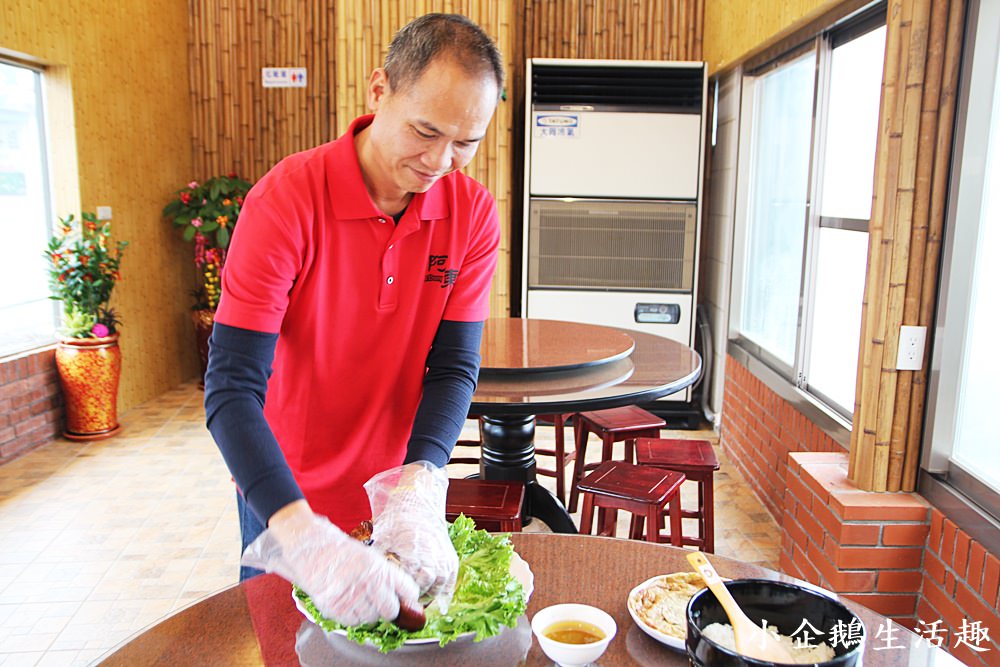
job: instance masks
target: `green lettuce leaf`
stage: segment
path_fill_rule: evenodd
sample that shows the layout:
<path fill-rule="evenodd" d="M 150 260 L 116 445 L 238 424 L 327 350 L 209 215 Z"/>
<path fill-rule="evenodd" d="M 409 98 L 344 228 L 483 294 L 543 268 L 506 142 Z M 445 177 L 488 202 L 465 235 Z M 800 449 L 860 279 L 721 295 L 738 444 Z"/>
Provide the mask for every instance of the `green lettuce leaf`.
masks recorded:
<path fill-rule="evenodd" d="M 294 586 L 294 593 L 315 622 L 326 631 L 345 630 L 348 638 L 360 644 L 369 642 L 385 653 L 398 648 L 411 639 L 434 638 L 443 646 L 468 632 L 475 632 L 475 642 L 497 635 L 506 627 L 516 627 L 517 619 L 525 612 L 527 602 L 522 585 L 509 573 L 510 563 L 514 553 L 509 534 L 492 534 L 476 528 L 473 520 L 461 514 L 449 527 L 449 536 L 459 558 L 459 568 L 454 596 L 446 614 L 442 614 L 436 602 L 431 602 L 425 609 L 427 624 L 419 632 L 408 632 L 387 621 L 374 624 L 346 627 L 322 615 L 305 592 Z"/>

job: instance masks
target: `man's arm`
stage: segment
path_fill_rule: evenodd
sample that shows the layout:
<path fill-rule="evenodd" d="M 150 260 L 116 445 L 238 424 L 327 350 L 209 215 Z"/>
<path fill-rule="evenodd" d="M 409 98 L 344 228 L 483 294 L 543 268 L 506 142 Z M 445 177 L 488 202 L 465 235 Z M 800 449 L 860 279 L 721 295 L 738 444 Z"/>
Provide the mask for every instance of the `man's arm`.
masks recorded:
<path fill-rule="evenodd" d="M 407 449 L 405 464 L 423 459 L 441 468 L 446 464 L 463 427 L 477 382 L 480 362 L 480 344 L 484 322 L 464 322 L 443 320 L 440 324 L 427 359 L 427 370 L 423 384 L 423 394 L 416 414 Z"/>
<path fill-rule="evenodd" d="M 235 481 L 252 509 L 265 524 L 278 510 L 304 498 L 291 472 L 278 443 L 264 417 L 263 407 L 278 335 L 239 328 L 216 322 L 211 337 L 208 369 L 205 380 L 205 404 L 207 424 Z"/>

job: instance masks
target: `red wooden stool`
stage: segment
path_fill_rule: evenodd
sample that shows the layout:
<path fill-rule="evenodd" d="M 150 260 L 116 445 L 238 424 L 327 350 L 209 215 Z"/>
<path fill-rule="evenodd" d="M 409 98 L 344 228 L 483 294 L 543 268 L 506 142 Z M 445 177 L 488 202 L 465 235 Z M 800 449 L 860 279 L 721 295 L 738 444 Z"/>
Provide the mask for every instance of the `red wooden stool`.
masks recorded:
<path fill-rule="evenodd" d="M 451 522 L 460 514 L 464 514 L 475 521 L 477 528 L 505 532 L 520 532 L 522 528 L 521 511 L 525 493 L 524 483 L 499 480 L 457 479 L 449 479 L 449 484 L 446 501 L 446 518 Z"/>
<path fill-rule="evenodd" d="M 650 466 L 684 473 L 687 479 L 698 482 L 698 510 L 681 510 L 681 517 L 686 518 L 694 518 L 698 520 L 698 537 L 690 537 L 682 536 L 682 544 L 693 545 L 708 553 L 714 553 L 714 472 L 721 467 L 710 442 L 703 440 L 691 440 L 648 438 L 639 438 L 636 442 L 636 461 L 641 466 Z M 671 526 L 671 534 L 676 529 Z"/>
<path fill-rule="evenodd" d="M 556 496 L 561 504 L 565 505 L 565 467 L 575 460 L 575 451 L 566 452 L 565 446 L 564 429 L 567 415 L 561 414 L 554 414 L 543 417 L 552 420 L 555 431 L 555 444 L 553 449 L 535 447 L 536 455 L 554 456 L 555 463 L 553 468 L 536 467 L 536 474 L 555 478 L 556 484 Z"/>
<path fill-rule="evenodd" d="M 587 471 L 595 469 L 599 464 L 595 463 L 585 463 L 586 448 L 590 433 L 596 434 L 601 438 L 603 446 L 601 463 L 612 459 L 613 442 L 625 441 L 625 460 L 632 463 L 634 440 L 639 437 L 658 437 L 660 428 L 665 427 L 665 421 L 645 410 L 636 406 L 627 406 L 618 408 L 578 413 L 573 418 L 573 427 L 575 439 L 575 463 L 568 508 L 570 512 L 576 512 L 579 492 L 577 486 Z"/>
<path fill-rule="evenodd" d="M 629 538 L 641 539 L 643 522 L 647 521 L 650 528 L 646 533 L 646 541 L 659 542 L 661 538 L 660 531 L 656 528 L 664 517 L 665 505 L 669 505 L 672 544 L 681 546 L 681 519 L 679 497 L 679 490 L 685 479 L 684 473 L 648 467 L 643 467 L 620 461 L 608 461 L 601 464 L 581 481 L 578 486 L 584 497 L 580 523 L 580 533 L 590 534 L 594 508 L 599 508 L 598 534 L 614 536 L 618 510 L 626 510 L 633 514 L 630 525 Z"/>

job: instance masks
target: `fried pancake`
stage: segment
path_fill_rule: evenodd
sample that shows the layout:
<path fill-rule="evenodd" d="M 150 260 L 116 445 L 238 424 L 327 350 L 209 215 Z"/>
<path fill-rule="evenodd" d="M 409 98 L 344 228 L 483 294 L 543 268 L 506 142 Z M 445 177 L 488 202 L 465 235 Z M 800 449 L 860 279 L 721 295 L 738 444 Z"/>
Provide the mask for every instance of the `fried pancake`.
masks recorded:
<path fill-rule="evenodd" d="M 689 600 L 697 591 L 704 587 L 704 583 L 700 575 L 694 572 L 679 572 L 659 577 L 641 590 L 635 592 L 628 600 L 628 604 L 636 615 L 651 627 L 667 635 L 683 640 L 686 636 L 686 608 Z"/>

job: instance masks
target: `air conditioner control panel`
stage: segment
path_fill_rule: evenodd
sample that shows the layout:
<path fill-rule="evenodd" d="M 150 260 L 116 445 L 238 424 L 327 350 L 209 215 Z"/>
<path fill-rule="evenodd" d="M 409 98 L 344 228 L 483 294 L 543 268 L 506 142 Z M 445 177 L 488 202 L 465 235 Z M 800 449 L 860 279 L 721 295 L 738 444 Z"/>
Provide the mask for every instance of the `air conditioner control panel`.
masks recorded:
<path fill-rule="evenodd" d="M 681 308 L 679 304 L 673 303 L 636 303 L 634 311 L 634 316 L 635 322 L 640 323 L 675 324 L 679 322 L 681 317 Z"/>

